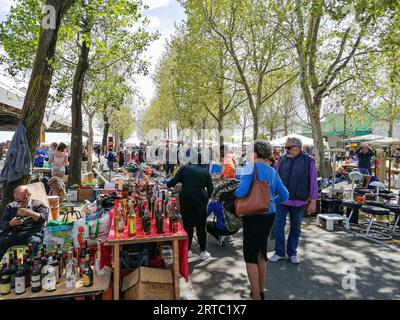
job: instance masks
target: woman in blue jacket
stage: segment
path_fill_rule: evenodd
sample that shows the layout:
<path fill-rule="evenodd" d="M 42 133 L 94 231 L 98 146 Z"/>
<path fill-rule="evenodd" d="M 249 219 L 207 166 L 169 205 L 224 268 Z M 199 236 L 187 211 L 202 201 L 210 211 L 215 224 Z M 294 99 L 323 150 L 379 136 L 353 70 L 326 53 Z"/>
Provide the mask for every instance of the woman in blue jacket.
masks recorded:
<path fill-rule="evenodd" d="M 264 288 L 267 254 L 267 243 L 269 234 L 273 224 L 276 210 L 276 204 L 285 202 L 288 198 L 288 192 L 281 180 L 275 169 L 267 164 L 267 160 L 271 157 L 272 151 L 271 145 L 267 141 L 256 140 L 248 155 L 250 163 L 242 169 L 240 183 L 234 195 L 238 198 L 243 198 L 247 196 L 250 190 L 254 178 L 253 174 L 254 166 L 256 167 L 257 179 L 261 181 L 269 181 L 270 185 L 270 205 L 269 210 L 263 213 L 247 217 L 243 217 L 243 249 L 244 259 L 246 263 L 246 269 L 249 280 L 251 286 L 252 296 L 254 300 L 264 299 Z"/>

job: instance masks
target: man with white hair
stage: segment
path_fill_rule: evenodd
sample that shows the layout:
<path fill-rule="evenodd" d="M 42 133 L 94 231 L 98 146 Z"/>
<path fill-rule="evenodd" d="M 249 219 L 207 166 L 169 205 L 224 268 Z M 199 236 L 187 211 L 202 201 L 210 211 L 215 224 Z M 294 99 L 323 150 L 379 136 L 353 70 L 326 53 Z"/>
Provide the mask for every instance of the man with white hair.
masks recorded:
<path fill-rule="evenodd" d="M 287 254 L 291 262 L 294 264 L 300 263 L 297 253 L 297 249 L 301 232 L 301 224 L 305 209 L 310 214 L 316 211 L 316 200 L 318 197 L 317 170 L 314 159 L 302 152 L 302 143 L 300 139 L 293 137 L 289 137 L 285 145 L 286 153 L 279 161 L 277 165 L 277 170 L 281 178 L 283 183 L 289 192 L 289 199 L 282 204 L 278 204 L 276 209 L 275 224 L 276 243 L 275 248 L 275 254 L 268 259 L 273 263 L 285 258 L 285 231 L 286 219 L 288 212 L 290 215 L 290 231 L 287 243 Z"/>
<path fill-rule="evenodd" d="M 26 185 L 18 186 L 14 191 L 14 195 L 15 201 L 7 205 L 1 218 L 0 229 L 0 260 L 9 248 L 15 245 L 23 245 L 32 244 L 32 255 L 34 256 L 39 249 L 43 238 L 43 231 L 48 218 L 49 212 L 48 208 L 40 201 L 31 198 L 31 194 Z"/>

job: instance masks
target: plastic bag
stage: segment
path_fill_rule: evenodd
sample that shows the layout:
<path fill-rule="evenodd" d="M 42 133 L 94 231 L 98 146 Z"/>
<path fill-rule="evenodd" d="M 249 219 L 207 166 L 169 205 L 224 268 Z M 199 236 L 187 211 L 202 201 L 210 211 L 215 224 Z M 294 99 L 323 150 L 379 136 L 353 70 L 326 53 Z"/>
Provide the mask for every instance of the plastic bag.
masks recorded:
<path fill-rule="evenodd" d="M 74 247 L 76 248 L 80 248 L 85 246 L 85 240 L 86 224 L 85 217 L 79 219 L 74 222 L 72 234 Z"/>
<path fill-rule="evenodd" d="M 100 239 L 103 243 L 107 239 L 110 229 L 111 223 L 111 219 L 109 211 L 102 209 L 94 216 L 90 215 L 86 215 L 86 222 L 85 239 L 87 240 L 88 246 L 93 246 L 97 244 L 97 239 Z"/>
<path fill-rule="evenodd" d="M 60 243 L 62 251 L 66 254 L 73 242 L 73 232 L 74 222 L 64 223 L 57 221 L 50 221 L 44 231 L 44 239 L 43 241 L 46 245 L 49 251 L 55 251 L 58 243 Z"/>

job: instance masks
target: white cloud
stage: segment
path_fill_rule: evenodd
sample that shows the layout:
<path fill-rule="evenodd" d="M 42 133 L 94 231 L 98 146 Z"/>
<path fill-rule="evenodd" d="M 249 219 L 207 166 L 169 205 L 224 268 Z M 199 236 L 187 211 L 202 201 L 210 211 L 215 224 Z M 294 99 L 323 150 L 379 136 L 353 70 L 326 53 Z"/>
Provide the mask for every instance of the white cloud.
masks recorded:
<path fill-rule="evenodd" d="M 156 16 L 148 16 L 149 21 L 150 19 L 149 26 L 151 28 L 152 28 L 156 29 L 161 26 L 161 22 L 159 18 Z"/>
<path fill-rule="evenodd" d="M 149 10 L 156 9 L 156 8 L 165 7 L 169 5 L 172 0 L 145 0 L 144 3 L 144 4 L 149 6 Z"/>
<path fill-rule="evenodd" d="M 0 11 L 6 11 L 8 12 L 10 10 L 11 6 L 14 2 L 13 0 L 0 0 Z"/>

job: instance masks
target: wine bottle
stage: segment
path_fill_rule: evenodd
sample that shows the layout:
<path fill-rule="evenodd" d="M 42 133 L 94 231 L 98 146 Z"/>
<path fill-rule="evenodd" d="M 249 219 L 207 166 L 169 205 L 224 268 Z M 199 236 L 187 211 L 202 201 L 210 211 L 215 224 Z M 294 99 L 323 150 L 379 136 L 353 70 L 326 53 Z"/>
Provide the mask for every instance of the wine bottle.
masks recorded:
<path fill-rule="evenodd" d="M 31 290 L 33 293 L 40 292 L 42 289 L 41 273 L 40 260 L 40 256 L 35 258 L 34 259 L 34 263 L 31 274 Z"/>
<path fill-rule="evenodd" d="M 14 260 L 12 252 L 10 250 L 9 257 L 9 266 L 10 274 L 11 284 L 11 288 L 12 290 L 15 286 L 15 260 Z"/>
<path fill-rule="evenodd" d="M 2 295 L 6 295 L 11 293 L 11 276 L 9 266 L 9 262 L 7 265 L 7 260 L 5 256 L 2 261 L 2 268 L 0 272 L 0 294 Z"/>
<path fill-rule="evenodd" d="M 27 289 L 30 285 L 30 279 L 31 267 L 31 263 L 30 258 L 28 254 L 28 250 L 26 250 L 26 252 L 24 256 L 23 257 L 23 266 L 25 273 L 25 286 Z"/>
<path fill-rule="evenodd" d="M 85 246 L 84 248 L 83 246 L 80 251 L 79 258 L 79 274 L 82 275 L 84 271 L 85 267 L 86 250 Z"/>
<path fill-rule="evenodd" d="M 86 256 L 86 261 L 85 268 L 84 272 L 82 276 L 83 284 L 84 287 L 89 287 L 93 285 L 94 279 L 93 275 L 93 271 L 90 265 L 90 257 L 88 253 Z"/>
<path fill-rule="evenodd" d="M 25 279 L 25 271 L 21 260 L 19 259 L 17 263 L 17 265 L 15 275 L 15 293 L 18 295 L 22 294 L 26 292 Z"/>

